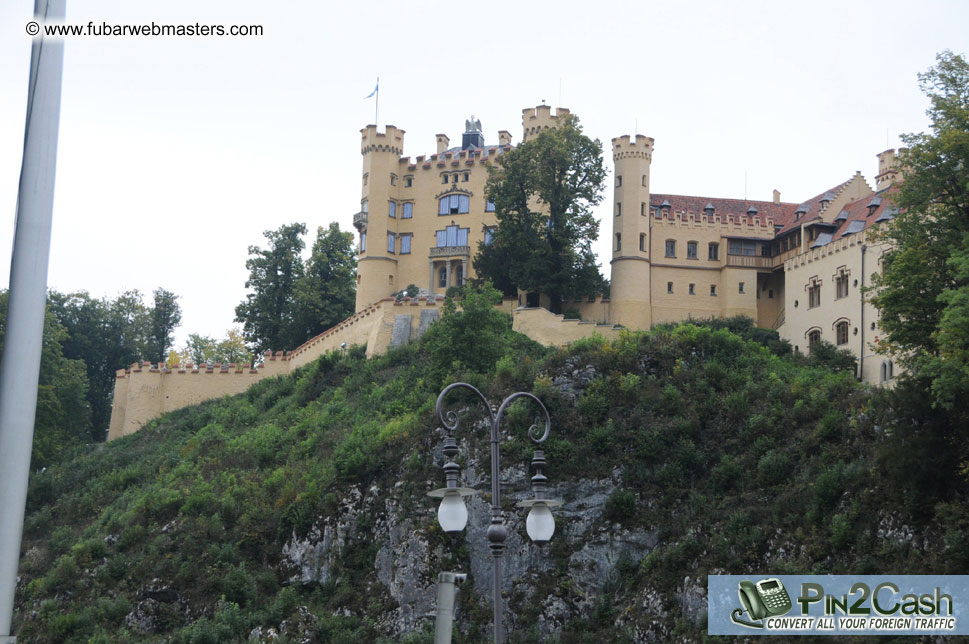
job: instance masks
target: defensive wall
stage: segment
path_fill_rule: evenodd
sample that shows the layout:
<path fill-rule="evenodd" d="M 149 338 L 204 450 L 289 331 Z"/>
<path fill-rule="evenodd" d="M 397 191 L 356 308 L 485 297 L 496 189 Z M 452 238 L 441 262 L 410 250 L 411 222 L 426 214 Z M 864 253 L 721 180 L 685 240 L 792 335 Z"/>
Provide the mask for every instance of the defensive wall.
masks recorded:
<path fill-rule="evenodd" d="M 199 365 L 187 364 L 168 368 L 165 364 L 137 363 L 117 371 L 111 419 L 108 434 L 110 440 L 136 432 L 146 423 L 164 413 L 224 396 L 241 393 L 260 380 L 288 373 L 333 350 L 356 345 L 366 346 L 366 355 L 370 357 L 418 339 L 438 317 L 444 297 L 430 296 L 404 299 L 385 298 L 369 306 L 291 351 L 266 352 L 263 363 L 257 366 L 230 364 Z M 618 330 L 609 325 L 567 320 L 544 309 L 519 308 L 512 311 L 513 300 L 505 300 L 500 308 L 513 314 L 513 328 L 548 346 L 558 346 L 598 333 L 608 339 L 617 338 Z M 608 307 L 608 300 L 577 305 L 584 315 L 596 314 Z"/>

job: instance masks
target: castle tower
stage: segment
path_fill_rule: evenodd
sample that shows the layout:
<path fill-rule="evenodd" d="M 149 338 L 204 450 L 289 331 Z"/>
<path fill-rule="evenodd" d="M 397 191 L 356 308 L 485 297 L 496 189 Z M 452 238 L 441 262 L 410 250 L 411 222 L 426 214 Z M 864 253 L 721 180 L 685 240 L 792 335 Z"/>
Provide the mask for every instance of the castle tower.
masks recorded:
<path fill-rule="evenodd" d="M 377 125 L 369 125 L 361 131 L 361 153 L 363 157 L 361 209 L 354 217 L 354 225 L 359 233 L 360 252 L 358 256 L 358 272 L 355 310 L 359 311 L 399 289 L 396 278 L 397 268 L 396 254 L 388 252 L 388 233 L 396 233 L 396 220 L 388 215 L 389 202 L 398 197 L 399 185 L 396 174 L 403 149 L 405 131 L 388 124 L 384 133 L 377 132 Z"/>
<path fill-rule="evenodd" d="M 650 288 L 650 240 L 649 175 L 654 139 L 638 134 L 634 139 L 626 135 L 612 139 L 615 174 L 614 203 L 612 215 L 613 223 L 611 273 L 610 322 L 636 329 L 648 329 L 651 324 Z"/>
<path fill-rule="evenodd" d="M 552 114 L 552 107 L 544 104 L 535 108 L 529 108 L 523 109 L 523 141 L 527 141 L 535 137 L 542 131 L 546 129 L 557 127 L 570 112 L 567 108 L 560 107 L 556 109 L 556 113 Z"/>

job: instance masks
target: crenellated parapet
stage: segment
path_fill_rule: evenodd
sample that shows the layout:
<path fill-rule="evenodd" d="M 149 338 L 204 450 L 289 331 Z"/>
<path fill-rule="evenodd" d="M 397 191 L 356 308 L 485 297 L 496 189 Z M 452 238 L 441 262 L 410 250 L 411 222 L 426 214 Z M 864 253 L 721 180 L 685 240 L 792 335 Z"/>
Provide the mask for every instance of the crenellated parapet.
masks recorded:
<path fill-rule="evenodd" d="M 552 112 L 552 107 L 547 105 L 542 105 L 534 108 L 527 108 L 523 110 L 523 140 L 526 141 L 538 135 L 540 132 L 550 128 L 558 127 L 570 113 L 569 109 L 561 107 L 557 108 L 554 114 Z"/>
<path fill-rule="evenodd" d="M 642 159 L 650 162 L 654 145 L 654 139 L 640 134 L 634 136 L 626 135 L 612 139 L 613 155 L 614 162 L 625 159 Z"/>
<path fill-rule="evenodd" d="M 775 229 L 773 219 L 769 217 L 753 217 L 735 214 L 718 214 L 696 213 L 681 211 L 676 212 L 663 208 L 658 215 L 652 215 L 655 227 L 711 227 L 723 229 L 725 235 L 754 236 L 760 237 L 765 236 L 773 237 Z"/>
<path fill-rule="evenodd" d="M 400 129 L 393 125 L 386 125 L 384 133 L 378 131 L 377 125 L 371 124 L 361 130 L 361 154 L 366 155 L 373 152 L 389 152 L 398 157 L 402 156 L 404 147 L 404 140 L 405 130 Z"/>

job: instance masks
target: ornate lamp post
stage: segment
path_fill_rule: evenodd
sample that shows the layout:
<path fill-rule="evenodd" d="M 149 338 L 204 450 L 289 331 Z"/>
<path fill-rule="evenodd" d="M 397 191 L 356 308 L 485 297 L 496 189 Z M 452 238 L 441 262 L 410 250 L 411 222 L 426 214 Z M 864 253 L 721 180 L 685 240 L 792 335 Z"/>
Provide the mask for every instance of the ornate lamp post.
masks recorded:
<path fill-rule="evenodd" d="M 538 424 L 530 426 L 528 436 L 538 447 L 547 439 L 550 431 L 550 417 L 545 407 L 539 399 L 530 393 L 516 392 L 504 399 L 495 414 L 487 400 L 478 389 L 467 383 L 454 383 L 445 388 L 437 399 L 437 415 L 448 432 L 443 449 L 447 462 L 443 467 L 446 479 L 446 487 L 429 492 L 428 496 L 442 499 L 438 512 L 439 521 L 445 532 L 460 532 L 466 526 L 468 515 L 464 497 L 474 494 L 476 490 L 457 486 L 461 467 L 454 461 L 458 448 L 453 433 L 459 426 L 459 417 L 455 411 L 443 411 L 443 401 L 449 392 L 458 387 L 471 390 L 480 398 L 489 415 L 491 438 L 491 522 L 486 532 L 493 560 L 494 644 L 503 644 L 501 581 L 501 564 L 505 542 L 508 534 L 500 504 L 499 427 L 504 411 L 510 403 L 519 398 L 526 398 L 538 405 L 546 423 L 542 433 Z M 517 507 L 528 507 L 529 511 L 526 521 L 526 530 L 530 538 L 537 543 L 547 543 L 553 535 L 555 526 L 551 508 L 562 505 L 562 501 L 546 499 L 547 479 L 543 473 L 545 462 L 543 449 L 536 448 L 531 465 L 536 471 L 531 480 L 534 498 L 519 502 Z"/>

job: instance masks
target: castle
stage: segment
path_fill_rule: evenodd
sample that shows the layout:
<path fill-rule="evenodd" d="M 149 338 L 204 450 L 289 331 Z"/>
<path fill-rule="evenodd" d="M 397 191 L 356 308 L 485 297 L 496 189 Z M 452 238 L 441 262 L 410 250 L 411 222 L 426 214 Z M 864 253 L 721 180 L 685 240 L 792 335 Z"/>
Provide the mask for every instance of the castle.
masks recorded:
<path fill-rule="evenodd" d="M 542 295 L 524 293 L 503 305 L 513 316 L 513 328 L 547 345 L 561 345 L 595 333 L 614 338 L 621 328 L 647 329 L 656 324 L 686 319 L 746 315 L 763 327 L 775 329 L 803 353 L 823 339 L 857 356 L 859 378 L 882 384 L 893 379 L 894 364 L 872 350 L 878 338 L 878 311 L 863 299 L 862 290 L 879 268 L 884 247 L 868 239 L 872 227 L 897 213 L 889 198 L 900 171 L 895 150 L 881 152 L 874 191 L 859 174 L 800 203 L 782 202 L 776 189 L 770 202 L 650 193 L 649 178 L 654 139 L 640 135 L 613 138 L 611 298 L 585 298 L 562 307 L 578 311 L 581 321 L 550 314 Z M 360 236 L 355 315 L 291 352 L 268 354 L 263 366 L 255 369 L 226 365 L 173 369 L 139 363 L 118 373 L 109 439 L 130 433 L 161 413 L 221 395 L 241 392 L 258 379 L 286 372 L 336 348 L 365 343 L 369 356 L 417 338 L 437 316 L 437 304 L 451 286 L 461 286 L 473 273 L 473 249 L 488 241 L 497 224 L 494 205 L 485 198 L 487 167 L 512 148 L 512 134 L 499 130 L 497 145 L 487 145 L 478 120 L 467 119 L 460 146 L 452 146 L 447 134 L 436 134 L 437 152 L 412 159 L 404 155 L 404 130 L 388 124 L 381 133 L 375 124 L 361 129 L 361 206 L 352 221 Z M 522 110 L 523 142 L 562 122 L 569 110 L 544 106 Z M 419 298 L 393 297 L 411 284 L 420 287 Z"/>

